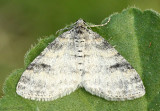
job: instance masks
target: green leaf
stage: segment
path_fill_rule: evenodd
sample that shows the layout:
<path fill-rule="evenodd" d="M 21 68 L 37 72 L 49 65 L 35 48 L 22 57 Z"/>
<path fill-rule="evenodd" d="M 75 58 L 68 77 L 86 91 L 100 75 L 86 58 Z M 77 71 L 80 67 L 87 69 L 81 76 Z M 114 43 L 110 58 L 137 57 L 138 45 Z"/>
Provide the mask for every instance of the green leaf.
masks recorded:
<path fill-rule="evenodd" d="M 151 10 L 147 10 L 143 12 L 141 10 L 134 8 L 129 8 L 119 13 L 117 13 L 110 16 L 111 20 L 107 25 L 102 27 L 94 28 L 92 29 L 109 41 L 109 43 L 115 47 L 122 56 L 128 60 L 131 65 L 135 68 L 141 77 L 144 83 L 146 90 L 146 94 L 144 97 L 130 101 L 119 101 L 121 102 L 108 101 L 100 97 L 94 96 L 87 92 L 82 88 L 78 89 L 74 92 L 69 95 L 50 102 L 42 102 L 25 99 L 21 97 L 16 94 L 16 86 L 20 77 L 24 70 L 33 59 L 52 41 L 56 38 L 53 36 L 40 40 L 38 44 L 31 48 L 27 53 L 25 57 L 25 68 L 23 69 L 19 69 L 15 71 L 9 76 L 4 85 L 4 92 L 5 96 L 0 99 L 0 111 L 19 111 L 17 110 L 24 111 L 148 111 L 146 110 L 153 111 L 159 111 L 160 109 L 160 65 L 160 15 L 156 12 Z M 108 18 L 106 18 L 102 23 L 106 22 Z"/>

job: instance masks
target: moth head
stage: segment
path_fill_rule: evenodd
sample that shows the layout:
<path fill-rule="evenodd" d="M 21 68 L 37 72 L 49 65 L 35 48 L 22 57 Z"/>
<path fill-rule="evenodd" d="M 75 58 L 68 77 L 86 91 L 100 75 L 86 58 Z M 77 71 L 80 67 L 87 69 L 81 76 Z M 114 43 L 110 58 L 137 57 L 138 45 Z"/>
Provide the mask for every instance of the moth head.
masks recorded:
<path fill-rule="evenodd" d="M 81 19 L 77 20 L 76 25 L 78 27 L 82 27 L 86 26 L 86 24 L 84 20 L 80 18 Z"/>

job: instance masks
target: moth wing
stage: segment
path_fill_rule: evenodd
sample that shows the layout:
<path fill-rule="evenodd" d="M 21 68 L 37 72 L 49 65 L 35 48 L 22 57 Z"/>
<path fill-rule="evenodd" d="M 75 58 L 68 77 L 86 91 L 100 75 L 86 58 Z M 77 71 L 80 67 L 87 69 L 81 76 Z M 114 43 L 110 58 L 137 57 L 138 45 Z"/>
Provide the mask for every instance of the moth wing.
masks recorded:
<path fill-rule="evenodd" d="M 84 63 L 85 71 L 87 73 L 84 74 L 82 83 L 84 88 L 89 92 L 94 95 L 96 95 L 106 99 L 109 100 L 117 101 L 130 100 L 141 97 L 145 94 L 145 90 L 144 86 L 140 77 L 136 71 L 114 48 L 106 41 L 101 37 L 95 33 L 90 33 L 92 34 L 91 36 L 95 35 L 95 36 L 92 40 L 87 42 L 88 46 L 86 49 L 88 56 L 85 57 L 85 65 Z"/>
<path fill-rule="evenodd" d="M 80 74 L 79 76 L 77 72 L 76 74 L 75 64 L 75 60 L 74 53 L 73 41 L 70 39 L 72 35 L 68 32 L 65 32 L 61 37 L 57 37 L 53 42 L 49 44 L 47 48 L 44 49 L 39 56 L 36 57 L 33 61 L 23 73 L 17 85 L 16 90 L 17 94 L 25 98 L 35 100 L 42 100 L 46 101 L 53 100 L 66 95 L 69 94 L 75 90 L 80 82 Z"/>

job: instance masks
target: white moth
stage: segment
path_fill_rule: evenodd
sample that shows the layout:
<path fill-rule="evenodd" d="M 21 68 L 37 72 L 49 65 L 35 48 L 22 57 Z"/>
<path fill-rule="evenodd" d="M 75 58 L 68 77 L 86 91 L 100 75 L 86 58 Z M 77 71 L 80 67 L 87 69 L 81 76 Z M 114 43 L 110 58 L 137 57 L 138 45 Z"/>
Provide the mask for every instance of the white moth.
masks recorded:
<path fill-rule="evenodd" d="M 141 97 L 145 94 L 145 90 L 144 86 L 140 77 L 136 71 L 107 41 L 98 34 L 87 28 L 87 27 L 104 26 L 100 25 L 88 26 L 81 18 L 76 22 L 75 22 L 70 30 L 65 32 L 58 37 L 52 42 L 42 51 L 40 55 L 36 57 L 33 61 L 23 73 L 17 85 L 16 90 L 17 94 L 25 98 L 33 100 L 51 101 L 69 94 L 76 90 L 79 87 L 84 87 L 84 89 L 92 94 L 103 98 L 107 100 L 116 101 L 130 100 Z M 105 26 L 109 21 L 104 24 Z"/>

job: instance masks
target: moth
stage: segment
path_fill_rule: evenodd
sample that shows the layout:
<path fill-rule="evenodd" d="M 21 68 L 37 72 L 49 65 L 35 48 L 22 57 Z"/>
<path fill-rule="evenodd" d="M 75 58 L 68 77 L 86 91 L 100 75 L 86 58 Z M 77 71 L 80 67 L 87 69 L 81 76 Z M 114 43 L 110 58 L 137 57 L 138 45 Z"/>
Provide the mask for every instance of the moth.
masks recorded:
<path fill-rule="evenodd" d="M 118 53 L 116 49 L 109 44 L 105 39 L 95 32 L 93 32 L 89 27 L 93 27 L 106 25 L 109 21 L 102 25 L 94 25 L 90 26 L 82 19 L 80 19 L 72 25 L 70 29 L 59 36 L 52 42 L 41 52 L 39 56 L 36 57 L 26 69 L 23 73 L 17 85 L 16 90 L 17 94 L 25 98 L 33 100 L 42 101 L 50 101 L 68 95 L 77 89 L 77 88 L 82 87 L 93 95 L 95 95 L 111 101 L 119 101 L 130 100 L 141 97 L 145 94 L 145 88 L 142 81 L 140 77 L 134 68 L 130 65 L 128 61 Z"/>

